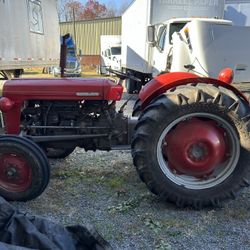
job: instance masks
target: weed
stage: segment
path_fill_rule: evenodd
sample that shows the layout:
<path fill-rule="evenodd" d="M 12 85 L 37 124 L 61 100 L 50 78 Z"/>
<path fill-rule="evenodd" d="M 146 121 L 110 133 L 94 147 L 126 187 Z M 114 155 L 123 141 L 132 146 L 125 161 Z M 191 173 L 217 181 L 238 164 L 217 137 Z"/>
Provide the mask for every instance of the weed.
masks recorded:
<path fill-rule="evenodd" d="M 140 200 L 136 199 L 131 199 L 129 200 L 117 205 L 118 206 L 112 206 L 108 207 L 108 211 L 113 212 L 111 213 L 118 212 L 122 212 L 122 213 L 130 211 L 132 209 L 134 209 L 140 205 Z"/>
<path fill-rule="evenodd" d="M 171 250 L 172 248 L 170 244 L 162 239 L 160 239 L 156 245 L 155 248 L 157 250 Z"/>
<path fill-rule="evenodd" d="M 111 189 L 122 189 L 125 183 L 123 178 L 118 176 L 116 176 L 112 178 L 107 180 L 106 183 L 107 186 Z"/>
<path fill-rule="evenodd" d="M 150 229 L 155 233 L 157 234 L 161 231 L 162 227 L 162 224 L 158 221 L 154 219 L 153 219 L 151 215 L 146 213 L 144 218 L 143 219 L 145 226 L 146 226 Z"/>

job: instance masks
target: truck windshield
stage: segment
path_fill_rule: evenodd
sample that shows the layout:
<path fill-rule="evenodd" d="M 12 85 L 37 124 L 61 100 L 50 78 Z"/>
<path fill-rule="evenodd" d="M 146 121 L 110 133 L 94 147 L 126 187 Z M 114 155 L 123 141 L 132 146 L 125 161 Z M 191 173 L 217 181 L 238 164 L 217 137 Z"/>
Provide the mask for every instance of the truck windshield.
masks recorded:
<path fill-rule="evenodd" d="M 181 22 L 183 23 L 172 23 L 170 26 L 169 39 L 169 43 L 172 44 L 172 36 L 174 32 L 178 32 L 186 25 L 186 21 L 185 23 Z"/>
<path fill-rule="evenodd" d="M 111 50 L 111 54 L 114 55 L 121 55 L 121 47 L 112 47 Z"/>

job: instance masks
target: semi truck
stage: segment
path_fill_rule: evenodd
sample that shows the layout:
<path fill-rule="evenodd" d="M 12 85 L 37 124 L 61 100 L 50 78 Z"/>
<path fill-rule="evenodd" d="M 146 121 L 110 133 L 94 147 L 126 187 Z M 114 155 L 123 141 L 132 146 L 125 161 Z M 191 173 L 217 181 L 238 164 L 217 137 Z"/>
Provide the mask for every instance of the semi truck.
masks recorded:
<path fill-rule="evenodd" d="M 167 43 L 168 51 L 170 51 L 172 46 L 171 37 L 174 32 L 181 30 L 191 17 L 223 18 L 225 1 L 197 1 L 193 0 L 184 2 L 184 1 L 140 0 L 135 0 L 129 7 L 122 16 L 122 65 L 123 71 L 130 75 L 138 78 L 140 82 L 135 81 L 130 78 L 126 80 L 127 91 L 131 93 L 139 90 L 141 86 L 158 73 L 156 70 L 161 62 L 161 58 L 157 58 L 160 56 L 167 58 L 169 52 L 163 52 L 161 46 L 164 41 Z M 148 26 L 154 27 L 154 35 L 156 42 L 156 46 L 152 46 L 152 43 L 148 43 Z M 164 32 L 165 36 L 160 40 L 161 33 Z"/>
<path fill-rule="evenodd" d="M 15 76 L 19 76 L 23 69 L 33 67 L 41 67 L 58 65 L 60 56 L 60 40 L 59 23 L 57 11 L 57 5 L 56 0 L 0 0 L 0 14 L 2 22 L 0 22 L 0 30 L 1 34 L 0 41 L 0 73 L 4 79 Z"/>
<path fill-rule="evenodd" d="M 67 77 L 80 77 L 81 75 L 81 64 L 79 59 L 77 55 L 75 42 L 74 42 L 72 37 L 69 33 L 64 35 L 64 36 L 68 37 L 65 39 L 66 49 L 66 64 L 64 70 L 64 76 Z M 61 68 L 58 64 L 58 66 L 50 67 L 49 70 L 55 77 L 56 75 L 56 77 L 61 75 Z M 63 42 L 63 36 L 61 36 L 61 45 Z"/>
<path fill-rule="evenodd" d="M 235 70 L 235 82 L 250 82 L 246 59 L 243 48 L 247 48 L 248 35 L 240 32 L 242 26 L 246 26 L 248 23 L 247 10 L 250 9 L 250 1 L 236 1 L 232 0 L 220 1 L 147 1 L 135 0 L 122 16 L 122 67 L 124 72 L 131 76 L 135 76 L 136 78 L 131 77 L 126 81 L 127 92 L 132 93 L 139 92 L 140 88 L 153 77 L 164 72 L 168 72 L 182 70 L 189 71 L 191 68 L 184 68 L 187 62 L 192 63 L 187 57 L 182 57 L 180 47 L 175 45 L 178 39 L 173 40 L 173 34 L 180 32 L 185 25 L 193 20 L 204 18 L 211 24 L 215 24 L 223 30 L 226 25 L 227 30 L 236 34 L 231 36 L 235 39 L 230 39 L 241 46 L 235 46 L 233 56 L 229 56 L 226 51 L 231 51 L 233 44 L 229 48 L 227 43 L 220 47 L 217 56 L 221 58 L 220 63 L 210 63 L 211 69 L 207 69 L 208 65 L 198 65 L 199 60 L 196 61 L 196 72 L 201 75 L 205 71 L 198 68 L 206 67 L 206 72 L 214 72 L 209 76 L 213 77 L 217 75 L 221 68 L 229 66 Z M 206 47 L 206 42 L 199 39 L 209 39 L 210 44 L 212 35 L 207 28 L 206 38 L 204 37 L 205 31 L 202 30 L 203 38 L 199 35 L 199 30 L 192 28 L 192 32 L 188 33 L 197 39 L 196 43 L 199 48 L 199 55 L 194 47 L 195 56 L 211 61 L 211 54 L 208 53 L 204 54 Z M 218 37 L 222 42 L 221 34 L 216 33 L 215 41 Z M 232 22 L 219 20 L 225 17 Z M 239 33 L 243 39 L 236 37 Z M 171 66 L 173 61 L 176 66 Z M 141 15 L 135 15 L 140 11 Z M 173 46 L 175 51 L 173 56 Z M 249 31 L 246 27 L 245 32 Z M 236 26 L 234 28 L 227 26 Z M 224 63 L 221 62 L 224 57 Z M 226 36 L 230 36 L 228 32 Z M 190 59 L 193 56 L 189 55 Z"/>
<path fill-rule="evenodd" d="M 121 70 L 121 36 L 119 35 L 102 35 L 100 36 L 101 54 L 100 73 L 103 74 L 107 74 L 110 72 L 106 69 Z"/>

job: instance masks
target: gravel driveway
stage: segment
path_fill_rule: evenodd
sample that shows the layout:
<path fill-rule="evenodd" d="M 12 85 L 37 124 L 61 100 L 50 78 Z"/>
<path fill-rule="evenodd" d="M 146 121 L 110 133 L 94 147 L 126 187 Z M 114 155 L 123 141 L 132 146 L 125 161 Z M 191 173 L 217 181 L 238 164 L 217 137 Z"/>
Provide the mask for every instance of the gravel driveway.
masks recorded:
<path fill-rule="evenodd" d="M 44 216 L 63 225 L 92 223 L 106 240 L 110 242 L 114 249 L 243 249 L 250 249 L 250 237 L 249 233 L 250 225 L 250 189 L 246 189 L 236 200 L 227 202 L 218 208 L 212 208 L 199 211 L 191 209 L 178 209 L 172 204 L 161 202 L 157 197 L 150 193 L 138 177 L 132 162 L 130 151 L 96 152 L 86 152 L 81 149 L 76 149 L 74 153 L 64 160 L 50 160 L 52 173 L 50 184 L 43 194 L 36 200 L 24 203 L 12 202 L 23 211 Z"/>
<path fill-rule="evenodd" d="M 209 249 L 213 250 L 220 249 L 250 249 L 250 188 L 244 190 L 236 200 L 224 202 L 221 207 L 204 209 L 199 212 L 190 208 L 180 209 L 169 203 L 164 203 L 148 191 L 146 187 L 139 179 L 132 162 L 130 151 L 92 152 L 86 152 L 81 149 L 77 149 L 66 160 L 51 160 L 51 179 L 48 187 L 42 195 L 35 200 L 26 203 L 11 202 L 17 207 L 25 212 L 43 216 L 63 225 L 92 223 L 104 238 L 109 241 L 114 249 L 182 249 Z"/>

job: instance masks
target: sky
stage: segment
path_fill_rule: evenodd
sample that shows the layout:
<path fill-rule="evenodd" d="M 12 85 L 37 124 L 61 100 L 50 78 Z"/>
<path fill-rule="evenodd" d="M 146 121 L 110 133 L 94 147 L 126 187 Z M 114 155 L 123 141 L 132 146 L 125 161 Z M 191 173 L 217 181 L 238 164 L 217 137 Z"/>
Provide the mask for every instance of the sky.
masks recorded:
<path fill-rule="evenodd" d="M 120 7 L 126 5 L 124 4 L 128 5 L 134 0 L 96 0 L 100 3 L 104 4 L 108 7 L 111 6 L 115 8 L 116 9 L 120 9 Z M 87 1 L 83 0 L 80 0 L 80 2 L 84 3 Z"/>

